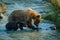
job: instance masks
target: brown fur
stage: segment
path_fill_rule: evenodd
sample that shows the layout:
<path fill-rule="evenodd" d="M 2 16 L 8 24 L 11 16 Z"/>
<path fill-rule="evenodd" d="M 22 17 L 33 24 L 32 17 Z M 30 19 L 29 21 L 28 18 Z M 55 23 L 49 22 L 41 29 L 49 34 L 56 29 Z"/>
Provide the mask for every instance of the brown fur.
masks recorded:
<path fill-rule="evenodd" d="M 0 2 L 0 13 L 4 14 L 6 11 L 6 5 L 4 3 Z"/>
<path fill-rule="evenodd" d="M 0 3 L 0 19 L 1 19 L 5 18 L 4 14 L 6 13 L 6 8 L 7 8 L 5 4 L 1 2 Z"/>

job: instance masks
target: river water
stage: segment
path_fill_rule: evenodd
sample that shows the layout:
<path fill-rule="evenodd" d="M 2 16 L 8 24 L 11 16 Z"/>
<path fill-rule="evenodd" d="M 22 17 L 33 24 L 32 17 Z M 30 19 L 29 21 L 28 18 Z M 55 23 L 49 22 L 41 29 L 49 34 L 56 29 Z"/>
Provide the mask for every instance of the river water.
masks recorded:
<path fill-rule="evenodd" d="M 27 28 L 23 28 L 26 30 L 22 31 L 18 29 L 17 31 L 13 31 L 7 32 L 5 28 L 5 26 L 8 21 L 8 19 L 7 21 L 8 17 L 13 10 L 24 9 L 25 10 L 29 8 L 33 8 L 32 9 L 37 11 L 38 12 L 42 15 L 46 14 L 47 12 L 51 12 L 52 10 L 51 6 L 50 8 L 51 4 L 46 2 L 47 1 L 41 0 L 32 0 L 28 1 L 30 0 L 23 1 L 25 0 L 20 0 L 16 1 L 16 0 L 15 1 L 9 0 L 2 0 L 3 2 L 7 4 L 7 10 L 5 11 L 7 11 L 5 15 L 5 18 L 1 20 L 0 21 L 0 40 L 60 40 L 60 31 L 55 30 L 51 30 L 51 28 L 49 27 L 51 27 L 55 28 L 55 24 L 54 26 L 53 22 L 46 20 L 42 19 L 40 24 L 39 25 L 40 29 L 41 28 L 38 32 L 36 31 L 32 31 Z"/>

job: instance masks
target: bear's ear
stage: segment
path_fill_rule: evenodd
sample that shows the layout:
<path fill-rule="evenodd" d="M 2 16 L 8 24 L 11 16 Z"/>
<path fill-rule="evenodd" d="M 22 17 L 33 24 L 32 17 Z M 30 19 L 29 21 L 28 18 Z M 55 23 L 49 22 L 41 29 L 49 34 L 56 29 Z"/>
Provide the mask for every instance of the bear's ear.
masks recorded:
<path fill-rule="evenodd" d="M 35 16 L 38 18 L 41 16 L 39 15 Z"/>

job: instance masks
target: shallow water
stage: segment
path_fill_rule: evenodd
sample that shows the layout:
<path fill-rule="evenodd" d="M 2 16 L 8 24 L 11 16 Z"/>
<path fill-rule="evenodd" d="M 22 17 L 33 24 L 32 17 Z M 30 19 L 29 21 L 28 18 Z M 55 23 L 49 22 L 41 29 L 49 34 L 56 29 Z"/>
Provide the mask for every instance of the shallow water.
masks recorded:
<path fill-rule="evenodd" d="M 43 28 L 39 30 L 38 32 L 37 31 L 32 31 L 27 28 L 24 28 L 26 30 L 22 31 L 18 29 L 17 31 L 10 31 L 10 32 L 7 32 L 5 28 L 6 23 L 9 21 L 7 19 L 8 19 L 8 17 L 13 10 L 23 9 L 25 10 L 29 8 L 32 8 L 33 10 L 35 10 L 40 13 L 41 15 L 47 14 L 45 12 L 51 12 L 52 11 L 52 8 L 50 7 L 51 5 L 51 4 L 46 2 L 46 1 L 43 1 L 43 0 L 34 0 L 32 1 L 32 0 L 28 1 L 28 0 L 25 1 L 21 0 L 21 1 L 19 0 L 19 1 L 17 1 L 15 0 L 15 1 L 12 1 L 12 0 L 9 1 L 7 0 L 7 1 L 6 0 L 3 0 L 4 2 L 6 2 L 7 5 L 7 10 L 6 10 L 7 12 L 6 11 L 5 18 L 1 20 L 0 20 L 0 40 L 60 40 L 60 31 L 56 31 L 56 30 L 51 30 L 50 27 L 54 27 L 55 28 L 55 25 L 53 24 L 53 22 L 46 20 L 42 19 L 41 22 L 39 25 L 40 28 Z M 12 2 L 11 1 L 12 1 Z"/>

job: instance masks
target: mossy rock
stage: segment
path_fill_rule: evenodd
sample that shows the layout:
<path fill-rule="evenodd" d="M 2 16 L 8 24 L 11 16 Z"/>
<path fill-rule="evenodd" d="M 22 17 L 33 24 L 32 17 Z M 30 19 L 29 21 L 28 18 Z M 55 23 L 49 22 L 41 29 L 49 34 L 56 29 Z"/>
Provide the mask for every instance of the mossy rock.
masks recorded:
<path fill-rule="evenodd" d="M 53 22 L 54 22 L 55 26 L 56 24 L 56 29 L 58 29 L 59 31 L 60 27 L 60 16 L 58 12 L 57 14 L 55 13 L 49 12 L 51 13 L 46 14 L 41 17 L 44 19 L 49 20 Z"/>
<path fill-rule="evenodd" d="M 42 16 L 43 19 L 49 20 L 55 22 L 56 16 L 55 18 L 55 13 L 54 12 L 50 12 Z"/>
<path fill-rule="evenodd" d="M 60 25 L 60 16 L 58 19 L 57 17 L 56 24 Z"/>

